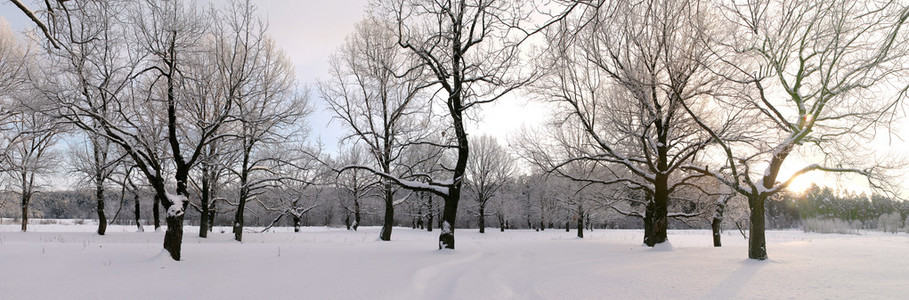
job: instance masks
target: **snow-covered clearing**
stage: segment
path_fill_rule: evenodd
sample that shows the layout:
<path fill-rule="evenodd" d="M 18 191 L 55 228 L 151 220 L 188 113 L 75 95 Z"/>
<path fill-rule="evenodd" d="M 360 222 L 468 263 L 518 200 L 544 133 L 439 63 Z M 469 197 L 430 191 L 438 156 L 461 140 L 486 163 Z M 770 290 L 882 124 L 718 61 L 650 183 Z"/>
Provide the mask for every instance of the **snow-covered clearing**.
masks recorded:
<path fill-rule="evenodd" d="M 909 235 L 865 232 L 861 235 L 809 234 L 798 231 L 768 231 L 769 262 L 747 261 L 746 244 L 738 232 L 725 232 L 723 248 L 711 248 L 710 231 L 669 231 L 671 244 L 652 249 L 641 246 L 641 230 L 599 230 L 585 233 L 584 240 L 562 230 L 489 232 L 481 235 L 473 229 L 457 230 L 457 250 L 436 251 L 438 233 L 396 227 L 391 242 L 377 241 L 379 227 L 361 227 L 359 233 L 335 228 L 304 228 L 304 232 L 294 233 L 287 228 L 277 228 L 278 232 L 244 234 L 245 243 L 235 243 L 228 228 L 219 228 L 207 239 L 199 239 L 188 226 L 183 248 L 184 261 L 174 262 L 161 249 L 164 232 L 137 233 L 134 226 L 110 226 L 106 236 L 96 235 L 92 225 L 30 225 L 27 233 L 18 232 L 18 225 L 0 225 L 0 299 L 459 299 L 531 299 L 734 298 L 809 299 L 824 298 L 904 298 L 909 292 Z"/>

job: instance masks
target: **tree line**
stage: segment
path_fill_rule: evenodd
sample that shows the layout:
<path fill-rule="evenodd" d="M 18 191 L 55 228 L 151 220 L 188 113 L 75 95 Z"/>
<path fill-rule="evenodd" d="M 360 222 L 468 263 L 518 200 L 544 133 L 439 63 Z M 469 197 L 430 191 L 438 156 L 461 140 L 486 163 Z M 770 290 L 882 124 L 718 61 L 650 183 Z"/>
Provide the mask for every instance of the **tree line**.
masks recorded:
<path fill-rule="evenodd" d="M 23 231 L 27 229 L 28 205 L 35 192 L 35 177 L 60 168 L 53 146 L 66 136 L 75 141 L 67 167 L 93 187 L 100 234 L 104 234 L 109 189 L 132 195 L 138 208 L 142 192 L 151 194 L 155 226 L 162 210 L 167 227 L 164 246 L 178 261 L 187 210 L 198 214 L 201 237 L 208 234 L 215 214 L 233 212 L 232 231 L 240 242 L 251 205 L 274 216 L 269 227 L 289 218 L 296 227 L 332 193 L 348 227 L 360 226 L 369 199 L 381 199 L 382 240 L 390 240 L 399 210 L 440 229 L 439 248 L 455 248 L 454 231 L 469 214 L 483 231 L 489 215 L 504 227 L 515 220 L 543 230 L 549 221 L 584 228 L 618 214 L 641 223 L 648 247 L 667 242 L 669 226 L 710 219 L 717 247 L 726 209 L 738 199 L 746 199 L 749 258 L 766 260 L 767 210 L 797 177 L 812 171 L 864 177 L 872 189 L 892 199 L 898 193 L 898 163 L 867 146 L 897 121 L 905 90 L 908 5 L 898 2 L 864 2 L 851 0 L 669 1 L 588 0 L 528 1 L 461 0 L 457 1 L 376 0 L 330 60 L 330 74 L 308 89 L 297 85 L 289 59 L 267 33 L 268 24 L 248 0 L 210 8 L 181 1 L 104 1 L 41 2 L 37 13 L 14 1 L 37 25 L 44 37 L 33 35 L 31 43 L 3 42 L 1 84 L 4 174 L 20 202 Z M 544 126 L 527 129 L 504 140 L 470 134 L 467 129 L 479 108 L 518 93 L 548 104 L 552 113 Z M 337 153 L 326 153 L 309 139 L 305 121 L 314 95 L 325 101 L 337 121 L 347 130 Z M 529 185 L 551 187 L 551 195 L 532 199 Z M 801 166 L 790 155 L 810 162 Z"/>

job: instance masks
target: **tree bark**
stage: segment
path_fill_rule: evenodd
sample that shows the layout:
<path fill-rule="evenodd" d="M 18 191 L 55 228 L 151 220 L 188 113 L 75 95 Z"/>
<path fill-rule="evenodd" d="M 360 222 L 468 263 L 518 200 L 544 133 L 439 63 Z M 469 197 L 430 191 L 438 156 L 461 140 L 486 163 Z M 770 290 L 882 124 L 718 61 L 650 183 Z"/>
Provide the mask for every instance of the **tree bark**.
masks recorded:
<path fill-rule="evenodd" d="M 233 231 L 236 241 L 242 241 L 243 228 L 244 220 L 245 201 L 244 202 L 242 198 L 238 203 L 238 207 L 235 213 L 235 215 L 233 227 Z"/>
<path fill-rule="evenodd" d="M 301 228 L 302 218 L 299 216 L 295 214 L 293 214 L 294 232 L 296 233 L 300 232 Z"/>
<path fill-rule="evenodd" d="M 653 243 L 654 237 L 654 221 L 653 223 L 654 218 L 653 213 L 654 209 L 653 207 L 654 205 L 652 201 L 649 201 L 645 207 L 645 215 L 643 219 L 644 225 L 644 243 L 649 246 L 656 245 Z"/>
<path fill-rule="evenodd" d="M 463 84 L 462 79 L 463 74 L 459 72 L 454 72 L 452 78 L 452 86 L 456 88 L 449 90 L 448 104 L 449 112 L 452 118 L 452 124 L 455 134 L 458 152 L 451 185 L 447 196 L 444 200 L 443 222 L 442 231 L 439 238 L 439 247 L 447 249 L 455 249 L 454 227 L 456 223 L 457 211 L 460 198 L 463 179 L 467 165 L 469 154 L 469 144 L 467 134 L 464 127 L 463 120 Z M 457 50 L 453 52 L 452 61 L 452 65 L 454 71 L 461 67 L 462 53 Z M 460 42 L 456 37 L 451 49 L 461 49 Z"/>
<path fill-rule="evenodd" d="M 250 155 L 248 151 L 243 151 L 242 168 L 240 174 L 240 189 L 237 209 L 235 213 L 235 217 L 233 227 L 233 231 L 236 241 L 242 241 L 243 229 L 245 222 L 244 217 L 245 207 L 249 193 L 248 179 L 249 173 L 249 165 Z M 248 141 L 244 139 L 243 144 L 244 149 L 248 149 Z M 244 126 L 244 131 L 246 130 Z"/>
<path fill-rule="evenodd" d="M 210 208 L 208 214 L 208 219 L 209 217 L 208 224 L 209 224 L 208 229 L 211 232 L 213 229 L 215 216 L 216 212 L 215 205 L 216 202 L 211 202 L 210 204 Z"/>
<path fill-rule="evenodd" d="M 394 202 L 391 184 L 386 182 L 384 185 L 385 207 L 383 226 L 381 230 L 380 236 L 380 240 L 385 241 L 391 240 L 391 237 L 394 220 Z"/>
<path fill-rule="evenodd" d="M 357 231 L 358 228 L 361 221 L 361 210 L 359 201 L 358 197 L 354 199 L 354 222 L 352 225 L 353 231 Z"/>
<path fill-rule="evenodd" d="M 652 247 L 657 244 L 667 242 L 668 220 L 668 202 L 669 198 L 668 187 L 668 177 L 664 175 L 657 175 L 654 181 L 654 187 L 655 187 L 652 204 L 652 213 L 651 217 L 652 227 L 651 235 L 649 240 L 645 241 L 648 246 Z"/>
<path fill-rule="evenodd" d="M 579 206 L 579 208 L 577 220 L 577 237 L 579 238 L 583 238 L 585 224 L 583 206 Z"/>
<path fill-rule="evenodd" d="M 153 201 L 153 222 L 155 231 L 158 231 L 160 227 L 160 204 L 161 200 L 159 195 L 155 194 Z"/>
<path fill-rule="evenodd" d="M 504 216 L 504 214 L 500 213 L 498 214 L 498 218 L 500 226 L 500 232 L 504 232 L 505 230 L 507 225 Z"/>
<path fill-rule="evenodd" d="M 207 238 L 209 230 L 209 220 L 208 216 L 210 208 L 209 206 L 211 194 L 210 192 L 211 186 L 209 180 L 209 170 L 207 166 L 203 166 L 202 170 L 202 174 L 201 183 L 202 185 L 200 201 L 201 203 L 201 213 L 200 220 L 199 237 L 203 238 Z"/>
<path fill-rule="evenodd" d="M 179 261 L 181 257 L 181 253 L 183 232 L 183 216 L 182 214 L 178 216 L 173 216 L 169 215 L 165 217 L 167 227 L 164 240 L 164 249 L 168 251 L 174 260 Z"/>
<path fill-rule="evenodd" d="M 751 210 L 750 219 L 751 223 L 751 227 L 749 231 L 749 258 L 757 260 L 765 260 L 768 258 L 766 250 L 765 227 L 764 211 L 765 197 L 761 195 L 757 195 L 749 197 L 749 206 Z"/>
<path fill-rule="evenodd" d="M 30 200 L 30 196 L 29 196 L 25 193 L 24 192 L 21 198 L 21 229 L 22 233 L 27 231 L 28 221 L 28 208 Z"/>
<path fill-rule="evenodd" d="M 479 208 L 479 216 L 478 220 L 479 224 L 479 232 L 481 233 L 485 233 L 485 209 L 484 204 L 481 204 Z"/>
<path fill-rule="evenodd" d="M 135 205 L 134 212 L 135 221 L 136 223 L 138 232 L 144 232 L 144 230 L 143 226 L 140 222 L 141 213 L 140 210 L 140 200 L 138 192 L 138 191 L 133 190 L 134 201 L 134 207 Z"/>
<path fill-rule="evenodd" d="M 456 218 L 458 201 L 460 196 L 460 184 L 456 183 L 451 189 L 451 193 L 445 198 L 442 218 L 439 220 L 442 222 L 441 226 L 441 233 L 439 239 L 439 249 L 454 249 L 455 245 L 454 232 L 454 226 Z"/>
<path fill-rule="evenodd" d="M 713 237 L 713 241 L 714 247 L 722 247 L 721 240 L 721 225 L 723 218 L 725 207 L 725 203 L 721 202 L 718 202 L 711 225 Z"/>
<path fill-rule="evenodd" d="M 434 218 L 433 209 L 433 205 L 432 200 L 433 196 L 431 194 L 428 196 L 428 200 L 429 210 L 427 215 L 428 219 L 426 224 L 426 228 L 428 232 L 432 232 L 433 230 L 433 223 L 434 221 L 433 216 Z"/>
<path fill-rule="evenodd" d="M 714 247 L 720 247 L 722 246 L 721 241 L 721 225 L 722 219 L 716 218 L 714 218 L 711 225 L 713 238 L 713 243 Z"/>
<path fill-rule="evenodd" d="M 104 189 L 100 182 L 96 182 L 96 193 L 95 193 L 97 208 L 97 212 L 99 220 L 99 223 L 97 231 L 98 235 L 105 235 L 107 226 L 107 221 L 104 209 Z M 100 178 L 101 174 L 96 175 L 96 180 L 101 180 Z"/>

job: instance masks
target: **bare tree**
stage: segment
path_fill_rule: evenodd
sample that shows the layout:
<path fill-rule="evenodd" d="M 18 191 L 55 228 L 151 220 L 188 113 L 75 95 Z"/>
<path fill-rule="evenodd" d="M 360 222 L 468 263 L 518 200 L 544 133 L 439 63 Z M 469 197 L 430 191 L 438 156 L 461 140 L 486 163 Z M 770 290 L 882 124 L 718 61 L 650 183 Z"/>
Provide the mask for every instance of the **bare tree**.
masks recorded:
<path fill-rule="evenodd" d="M 12 185 L 16 188 L 15 193 L 19 196 L 21 212 L 21 231 L 27 231 L 29 212 L 29 206 L 33 196 L 37 191 L 38 184 L 35 179 L 51 172 L 55 168 L 54 164 L 56 160 L 52 148 L 56 142 L 61 131 L 59 123 L 54 120 L 43 112 L 20 104 L 14 111 L 8 124 L 9 128 L 14 134 L 7 135 L 11 138 L 3 143 L 8 147 L 5 151 L 6 157 L 4 170 L 12 181 Z M 35 93 L 25 93 L 33 97 L 28 102 L 34 101 Z"/>
<path fill-rule="evenodd" d="M 18 133 L 13 130 L 13 117 L 15 114 L 14 108 L 17 101 L 13 96 L 22 92 L 27 83 L 27 57 L 28 53 L 27 49 L 16 37 L 15 33 L 9 28 L 9 24 L 4 20 L 0 19 L 0 143 L 0 173 L 8 170 L 7 165 L 8 153 L 10 149 L 10 143 Z"/>
<path fill-rule="evenodd" d="M 4 20 L 0 20 L 0 97 L 5 101 L 11 101 L 10 97 L 24 84 L 26 78 L 25 74 L 27 49 L 22 43 L 18 41 L 15 34 L 10 28 L 8 23 Z M 0 113 L 4 111 L 8 112 L 7 107 L 12 107 L 11 103 L 3 103 Z"/>
<path fill-rule="evenodd" d="M 274 180 L 275 184 L 271 185 L 267 190 L 261 193 L 263 197 L 255 197 L 256 201 L 267 210 L 278 214 L 273 220 L 263 231 L 267 231 L 281 220 L 285 216 L 292 218 L 292 224 L 295 232 L 300 232 L 304 215 L 325 202 L 320 200 L 326 178 L 331 176 L 331 169 L 326 167 L 318 158 L 320 152 L 300 145 L 295 151 L 279 147 L 275 152 L 283 152 L 283 155 L 277 153 L 272 157 L 283 157 L 279 160 L 271 160 L 269 168 L 273 170 L 271 174 L 282 174 Z"/>
<path fill-rule="evenodd" d="M 71 164 L 75 172 L 83 177 L 83 183 L 89 183 L 94 186 L 95 190 L 94 196 L 96 203 L 96 209 L 99 223 L 97 233 L 100 235 L 104 235 L 109 222 L 105 213 L 105 190 L 108 189 L 107 183 L 111 178 L 121 162 L 120 157 L 113 145 L 103 137 L 92 134 L 86 140 L 86 145 L 76 145 L 71 150 Z"/>
<path fill-rule="evenodd" d="M 440 101 L 438 106 L 447 108 L 447 117 L 451 118 L 452 142 L 440 145 L 455 152 L 456 161 L 453 167 L 447 167 L 452 177 L 448 180 L 438 180 L 423 176 L 426 180 L 416 181 L 397 177 L 379 170 L 367 169 L 391 182 L 409 190 L 433 193 L 445 199 L 442 226 L 438 248 L 454 249 L 454 226 L 469 154 L 469 147 L 464 121 L 466 111 L 478 105 L 492 102 L 529 82 L 534 76 L 521 71 L 520 45 L 532 35 L 555 21 L 549 21 L 533 30 L 522 29 L 532 27 L 521 20 L 534 20 L 529 15 L 530 7 L 517 2 L 485 0 L 468 0 L 437 2 L 429 2 L 410 0 L 376 0 L 374 15 L 389 18 L 398 45 L 419 61 L 422 68 L 428 71 L 428 82 L 424 87 L 436 89 L 433 99 Z M 555 19 L 561 18 L 565 14 L 559 14 Z M 570 11 L 576 4 L 565 9 Z"/>
<path fill-rule="evenodd" d="M 493 136 L 481 136 L 471 140 L 474 145 L 474 154 L 468 161 L 465 176 L 465 183 L 467 187 L 472 193 L 477 205 L 477 214 L 480 233 L 485 233 L 485 224 L 486 210 L 489 203 L 512 178 L 515 171 L 515 166 L 511 157 Z"/>
<path fill-rule="evenodd" d="M 909 7 L 899 2 L 821 1 L 802 1 L 772 0 L 733 4 L 723 10 L 730 28 L 729 39 L 719 40 L 714 54 L 728 63 L 728 71 L 718 71 L 729 81 L 740 84 L 733 93 L 714 102 L 731 110 L 745 109 L 736 121 L 748 123 L 748 129 L 739 135 L 728 136 L 705 115 L 692 108 L 695 101 L 684 106 L 690 115 L 697 116 L 698 124 L 718 141 L 718 152 L 724 154 L 725 166 L 719 168 L 695 167 L 691 169 L 714 177 L 748 199 L 750 211 L 749 259 L 767 260 L 764 205 L 767 198 L 785 189 L 800 175 L 813 171 L 858 174 L 867 178 L 871 187 L 885 190 L 887 165 L 875 160 L 858 159 L 879 126 L 888 124 L 894 107 L 905 88 L 898 81 L 906 75 L 907 41 L 903 26 L 909 14 Z M 820 157 L 817 162 L 799 168 L 787 178 L 780 178 L 786 159 L 797 152 L 804 158 Z"/>
<path fill-rule="evenodd" d="M 417 101 L 421 86 L 421 67 L 411 59 L 396 45 L 393 31 L 376 18 L 367 18 L 356 25 L 356 31 L 349 37 L 337 56 L 332 59 L 331 81 L 319 83 L 320 92 L 337 118 L 351 131 L 350 138 L 363 145 L 379 172 L 401 177 L 400 159 L 407 148 L 425 139 L 427 134 L 425 102 Z M 382 187 L 385 209 L 380 240 L 390 240 L 394 221 L 395 187 L 389 179 L 382 179 Z"/>
<path fill-rule="evenodd" d="M 354 169 L 337 174 L 337 178 L 335 178 L 335 185 L 338 190 L 338 199 L 341 205 L 347 212 L 345 218 L 345 223 L 348 230 L 352 229 L 356 231 L 361 223 L 362 217 L 364 213 L 363 205 L 363 201 L 371 197 L 375 196 L 375 189 L 378 183 L 371 174 L 365 174 L 363 170 Z M 365 165 L 368 158 L 363 147 L 355 144 L 342 149 L 337 160 L 335 168 L 341 168 L 348 165 Z M 351 214 L 353 215 L 353 221 L 350 220 Z"/>
<path fill-rule="evenodd" d="M 629 215 L 641 217 L 645 220 L 645 243 L 650 246 L 667 241 L 667 231 L 670 217 L 691 217 L 683 213 L 668 213 L 672 194 L 702 174 L 687 173 L 680 169 L 708 144 L 710 136 L 702 132 L 682 108 L 682 103 L 709 92 L 715 76 L 705 67 L 708 51 L 701 41 L 709 32 L 703 23 L 704 6 L 698 1 L 679 2 L 663 1 L 597 1 L 581 10 L 547 33 L 548 50 L 543 62 L 551 70 L 535 87 L 536 93 L 542 98 L 556 104 L 559 109 L 551 136 L 560 150 L 558 154 L 547 154 L 548 149 L 538 147 L 528 155 L 546 170 L 582 182 L 611 185 L 616 184 L 643 191 L 647 194 L 646 212 L 623 212 Z M 608 178 L 577 177 L 560 170 L 577 161 L 597 163 L 608 170 Z"/>
<path fill-rule="evenodd" d="M 223 128 L 219 134 L 226 136 L 225 142 L 237 148 L 237 163 L 227 169 L 238 178 L 239 192 L 233 230 L 236 240 L 241 242 L 247 201 L 260 194 L 277 180 L 264 165 L 274 163 L 275 157 L 267 155 L 272 152 L 261 150 L 288 141 L 292 132 L 306 132 L 291 127 L 309 112 L 305 96 L 298 93 L 292 65 L 286 56 L 266 34 L 267 23 L 257 16 L 257 8 L 249 1 L 232 0 L 226 8 L 212 12 L 218 22 L 213 26 L 214 50 L 211 54 L 215 68 L 215 90 L 221 97 L 214 97 L 215 108 L 229 106 L 234 109 L 230 114 L 230 124 Z M 214 165 L 207 165 L 207 172 L 215 171 Z M 199 91 L 204 91 L 206 86 L 199 86 Z M 215 118 L 221 114 L 215 109 Z"/>
<path fill-rule="evenodd" d="M 156 200 L 161 202 L 166 210 L 167 231 L 165 235 L 164 247 L 175 260 L 179 260 L 182 241 L 182 223 L 189 193 L 187 188 L 189 172 L 197 162 L 205 145 L 219 137 L 216 133 L 227 118 L 228 107 L 222 107 L 220 116 L 205 120 L 195 120 L 182 112 L 196 100 L 183 86 L 193 76 L 186 64 L 189 54 L 198 49 L 196 44 L 203 39 L 205 27 L 193 22 L 201 16 L 194 8 L 177 1 L 163 3 L 155 2 L 130 3 L 127 20 L 130 25 L 128 33 L 115 36 L 135 38 L 117 51 L 110 51 L 108 56 L 99 55 L 98 60 L 88 60 L 93 64 L 98 64 L 114 78 L 112 86 L 98 85 L 105 81 L 92 76 L 93 65 L 87 65 L 73 49 L 64 49 L 56 58 L 69 68 L 55 75 L 46 74 L 46 78 L 61 78 L 45 89 L 45 93 L 56 100 L 62 117 L 79 128 L 101 136 L 120 147 L 136 165 L 154 191 Z M 176 184 L 176 194 L 168 193 L 165 179 L 168 166 L 173 166 L 173 178 Z M 92 39 L 84 42 L 65 35 L 59 37 L 86 43 L 100 43 L 100 47 L 107 47 L 113 39 Z M 81 25 L 63 18 L 64 24 L 75 28 Z M 201 130 L 193 131 L 188 124 L 201 124 Z M 86 89 L 97 89 L 101 95 L 99 99 Z M 114 111 L 107 111 L 107 107 L 115 107 Z"/>

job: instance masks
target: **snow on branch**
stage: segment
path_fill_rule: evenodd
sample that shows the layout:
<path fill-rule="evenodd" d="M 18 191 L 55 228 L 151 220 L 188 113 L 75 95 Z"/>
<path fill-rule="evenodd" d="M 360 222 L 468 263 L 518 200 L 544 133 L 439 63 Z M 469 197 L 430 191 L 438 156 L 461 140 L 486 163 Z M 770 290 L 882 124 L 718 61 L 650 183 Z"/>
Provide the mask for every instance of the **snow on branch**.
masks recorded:
<path fill-rule="evenodd" d="M 18 0 L 10 0 L 13 4 L 19 8 L 24 14 L 38 26 L 47 39 L 56 49 L 60 49 L 60 48 L 56 40 L 51 34 L 47 26 L 26 6 L 22 2 Z M 49 10 L 51 8 L 48 6 Z"/>
<path fill-rule="evenodd" d="M 821 166 L 817 164 L 811 164 L 806 166 L 792 174 L 789 179 L 782 183 L 771 189 L 766 190 L 766 192 L 771 193 L 775 193 L 786 188 L 793 183 L 796 178 L 806 173 L 813 171 L 820 171 L 834 173 L 849 173 L 858 174 L 866 177 L 870 179 L 871 175 L 871 170 L 865 170 L 850 168 L 833 168 Z M 758 185 L 759 188 L 764 186 Z"/>
<path fill-rule="evenodd" d="M 184 195 L 166 193 L 167 202 L 171 205 L 167 209 L 166 215 L 170 218 L 183 216 L 184 212 L 184 202 L 188 201 Z"/>
<path fill-rule="evenodd" d="M 450 192 L 449 188 L 452 184 L 447 184 L 439 183 L 431 179 L 430 179 L 429 183 L 403 179 L 384 172 L 378 171 L 370 167 L 361 165 L 349 165 L 337 170 L 339 174 L 345 170 L 354 169 L 366 170 L 385 179 L 389 180 L 398 185 L 406 189 L 414 191 L 430 192 L 442 197 L 446 197 Z"/>
<path fill-rule="evenodd" d="M 613 205 L 609 205 L 608 207 L 621 214 L 626 216 L 639 218 L 644 219 L 644 217 L 641 213 L 634 211 L 624 211 L 618 208 Z"/>

